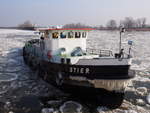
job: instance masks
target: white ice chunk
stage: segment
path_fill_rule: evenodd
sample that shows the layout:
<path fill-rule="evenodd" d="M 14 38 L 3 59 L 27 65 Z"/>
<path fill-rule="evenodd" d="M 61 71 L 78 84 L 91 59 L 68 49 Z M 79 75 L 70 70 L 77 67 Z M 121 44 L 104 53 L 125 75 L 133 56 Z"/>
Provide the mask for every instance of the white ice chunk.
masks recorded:
<path fill-rule="evenodd" d="M 75 108 L 75 112 L 78 113 L 83 113 L 81 112 L 82 108 L 82 105 L 76 102 L 72 101 L 69 101 L 65 102 L 62 106 L 61 105 L 59 109 L 61 112 L 62 113 L 66 112 L 64 111 L 69 111 L 73 112 L 74 110 Z M 72 109 L 73 111 L 71 111 Z"/>
<path fill-rule="evenodd" d="M 97 108 L 98 113 L 106 113 L 104 112 L 110 110 L 106 107 L 100 106 Z"/>
<path fill-rule="evenodd" d="M 147 97 L 147 101 L 149 105 L 150 103 L 150 93 Z"/>
<path fill-rule="evenodd" d="M 54 109 L 52 108 L 43 108 L 41 112 L 42 113 L 53 113 L 54 111 Z"/>
<path fill-rule="evenodd" d="M 136 89 L 136 93 L 142 96 L 146 95 L 147 93 L 148 92 L 146 87 L 139 87 Z"/>

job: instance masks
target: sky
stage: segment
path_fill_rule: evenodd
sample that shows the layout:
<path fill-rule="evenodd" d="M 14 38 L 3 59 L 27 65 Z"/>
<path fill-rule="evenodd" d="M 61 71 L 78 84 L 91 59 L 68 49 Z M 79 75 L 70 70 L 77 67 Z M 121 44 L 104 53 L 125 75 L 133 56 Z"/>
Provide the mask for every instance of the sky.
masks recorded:
<path fill-rule="evenodd" d="M 37 25 L 40 26 L 59 25 L 63 25 L 69 23 L 80 23 L 78 22 L 88 25 L 104 25 L 111 19 L 115 19 L 119 24 L 119 21 L 124 19 L 126 17 L 133 17 L 134 19 L 143 17 L 147 18 L 147 23 L 150 23 L 150 0 L 0 0 L 0 26 L 17 26 L 17 25 L 22 23 L 27 20 L 28 20 Z"/>

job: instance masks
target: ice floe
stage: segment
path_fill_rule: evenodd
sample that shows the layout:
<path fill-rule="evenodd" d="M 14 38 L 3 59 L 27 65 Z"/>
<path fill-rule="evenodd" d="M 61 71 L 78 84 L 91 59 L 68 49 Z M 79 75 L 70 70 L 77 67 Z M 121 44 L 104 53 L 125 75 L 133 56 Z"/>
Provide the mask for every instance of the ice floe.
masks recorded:
<path fill-rule="evenodd" d="M 136 93 L 140 95 L 141 96 L 143 96 L 147 94 L 148 92 L 147 88 L 145 87 L 139 87 L 136 89 Z"/>
<path fill-rule="evenodd" d="M 43 108 L 41 112 L 42 113 L 54 113 L 54 109 L 52 108 Z"/>
<path fill-rule="evenodd" d="M 140 99 L 136 99 L 136 104 L 142 106 L 146 105 L 145 104 L 144 100 Z"/>
<path fill-rule="evenodd" d="M 61 113 L 82 113 L 81 109 L 82 111 L 82 105 L 76 102 L 72 101 L 69 101 L 65 102 L 61 107 L 60 105 L 59 111 L 60 109 Z"/>
<path fill-rule="evenodd" d="M 147 97 L 147 101 L 149 105 L 150 103 L 150 93 Z"/>
<path fill-rule="evenodd" d="M 98 113 L 105 113 L 105 112 L 110 110 L 106 107 L 101 106 L 103 107 L 101 107 L 100 105 L 97 109 Z"/>

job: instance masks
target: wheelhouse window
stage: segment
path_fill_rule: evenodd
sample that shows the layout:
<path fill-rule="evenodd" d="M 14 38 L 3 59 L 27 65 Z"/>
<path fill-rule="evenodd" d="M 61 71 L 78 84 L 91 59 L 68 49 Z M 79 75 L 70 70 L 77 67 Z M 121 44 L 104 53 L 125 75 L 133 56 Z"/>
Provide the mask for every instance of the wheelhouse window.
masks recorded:
<path fill-rule="evenodd" d="M 47 36 L 49 34 L 48 30 L 46 30 L 45 33 Z"/>
<path fill-rule="evenodd" d="M 86 38 L 87 34 L 86 32 L 82 32 L 82 37 L 85 38 Z"/>
<path fill-rule="evenodd" d="M 79 32 L 75 32 L 75 38 L 80 38 L 81 37 L 81 33 Z"/>
<path fill-rule="evenodd" d="M 70 31 L 69 33 L 68 31 L 68 38 L 73 38 L 74 36 L 74 32 Z"/>
<path fill-rule="evenodd" d="M 52 32 L 52 37 L 53 39 L 57 39 L 59 35 L 59 33 L 58 32 L 54 32 L 53 34 Z"/>
<path fill-rule="evenodd" d="M 61 32 L 60 34 L 60 38 L 66 38 L 66 32 Z"/>
<path fill-rule="evenodd" d="M 45 36 L 43 37 L 48 38 L 49 33 L 47 29 L 45 32 Z"/>

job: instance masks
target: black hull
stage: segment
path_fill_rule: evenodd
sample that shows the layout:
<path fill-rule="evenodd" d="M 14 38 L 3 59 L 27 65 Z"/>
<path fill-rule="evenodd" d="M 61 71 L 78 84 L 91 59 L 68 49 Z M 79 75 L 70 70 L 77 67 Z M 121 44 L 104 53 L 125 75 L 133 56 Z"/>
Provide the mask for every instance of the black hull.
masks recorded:
<path fill-rule="evenodd" d="M 75 99 L 75 100 L 85 104 L 86 105 L 88 105 L 88 102 L 91 108 L 97 106 L 107 106 L 107 107 L 112 109 L 120 107 L 123 101 L 124 97 L 124 93 L 122 92 L 109 91 L 104 89 L 95 88 L 89 87 L 79 86 L 63 85 L 63 87 L 59 87 L 62 91 L 70 94 L 71 99 Z"/>
<path fill-rule="evenodd" d="M 130 66 L 128 65 L 120 66 L 122 65 L 112 66 L 90 66 L 63 64 L 54 63 L 43 60 L 38 60 L 38 58 L 34 56 L 31 57 L 29 53 L 26 53 L 24 47 L 23 49 L 23 55 L 25 63 L 30 66 L 32 70 L 37 71 L 39 76 L 43 79 L 49 83 L 54 85 L 61 89 L 67 89 L 67 91 L 72 92 L 73 90 L 73 94 L 77 94 L 74 92 L 86 92 L 84 91 L 93 92 L 91 93 L 95 95 L 95 94 L 99 95 L 96 100 L 100 100 L 102 104 L 108 106 L 112 108 L 115 108 L 120 106 L 123 100 L 124 96 L 124 92 L 121 92 L 109 91 L 105 89 L 101 88 L 96 88 L 92 86 L 92 85 L 85 82 L 80 83 L 80 81 L 73 80 L 71 81 L 70 82 L 69 77 L 84 77 L 89 80 L 95 80 L 93 79 L 104 80 L 126 80 L 130 79 L 134 77 L 134 71 L 129 71 Z M 60 79 L 59 73 L 61 73 L 61 77 Z M 87 95 L 85 94 L 83 93 L 83 95 Z M 96 93 L 99 92 L 101 93 Z"/>
<path fill-rule="evenodd" d="M 61 63 L 55 63 L 39 59 L 36 57 L 32 55 L 32 58 L 29 53 L 26 53 L 24 47 L 23 49 L 24 62 L 30 66 L 32 70 L 37 70 L 39 74 L 40 77 L 47 81 L 52 81 L 56 82 L 56 79 L 58 79 L 58 82 L 61 82 L 59 75 L 61 72 L 61 78 L 63 81 L 63 83 L 73 85 L 80 84 L 81 86 L 83 85 L 84 87 L 84 83 L 82 84 L 79 83 L 81 82 L 75 81 L 74 80 L 72 81 L 68 80 L 68 78 L 73 77 L 82 77 L 87 79 L 88 80 L 124 80 L 128 80 L 135 77 L 135 71 L 129 70 L 130 66 L 131 65 L 106 65 L 96 66 L 90 65 L 92 66 L 80 65 L 73 65 Z M 90 83 L 89 85 L 86 85 L 91 87 Z M 73 83 L 76 82 L 75 84 Z"/>
<path fill-rule="evenodd" d="M 50 78 L 52 78 L 60 72 L 62 74 L 63 78 L 68 78 L 69 76 L 78 77 L 85 77 L 90 80 L 98 79 L 107 80 L 122 80 L 134 78 L 135 74 L 135 71 L 129 69 L 130 67 L 130 65 L 106 65 L 96 66 L 90 65 L 92 66 L 80 65 L 74 65 L 59 63 L 55 63 L 43 60 L 39 60 L 38 57 L 33 56 L 29 58 L 28 56 L 31 54 L 27 53 L 26 54 L 24 47 L 23 50 L 23 55 L 25 63 L 29 65 L 32 69 L 33 70 L 41 70 L 42 72 L 47 74 L 47 79 Z M 46 78 L 45 77 L 44 75 L 40 77 L 42 77 L 42 78 Z"/>
<path fill-rule="evenodd" d="M 130 79 L 134 77 L 134 71 L 129 70 L 130 65 L 121 66 L 123 65 L 119 66 L 120 65 L 114 66 L 91 66 L 75 65 L 61 64 L 44 61 L 41 61 L 41 64 L 43 68 L 44 66 L 44 70 L 50 74 L 56 72 L 62 72 L 64 77 L 75 76 L 85 77 L 91 80 L 96 79 L 115 80 L 120 79 L 118 80 L 123 79 Z M 86 73 L 86 69 L 89 69 L 88 73 Z M 82 68 L 82 73 L 80 72 L 81 70 Z"/>

